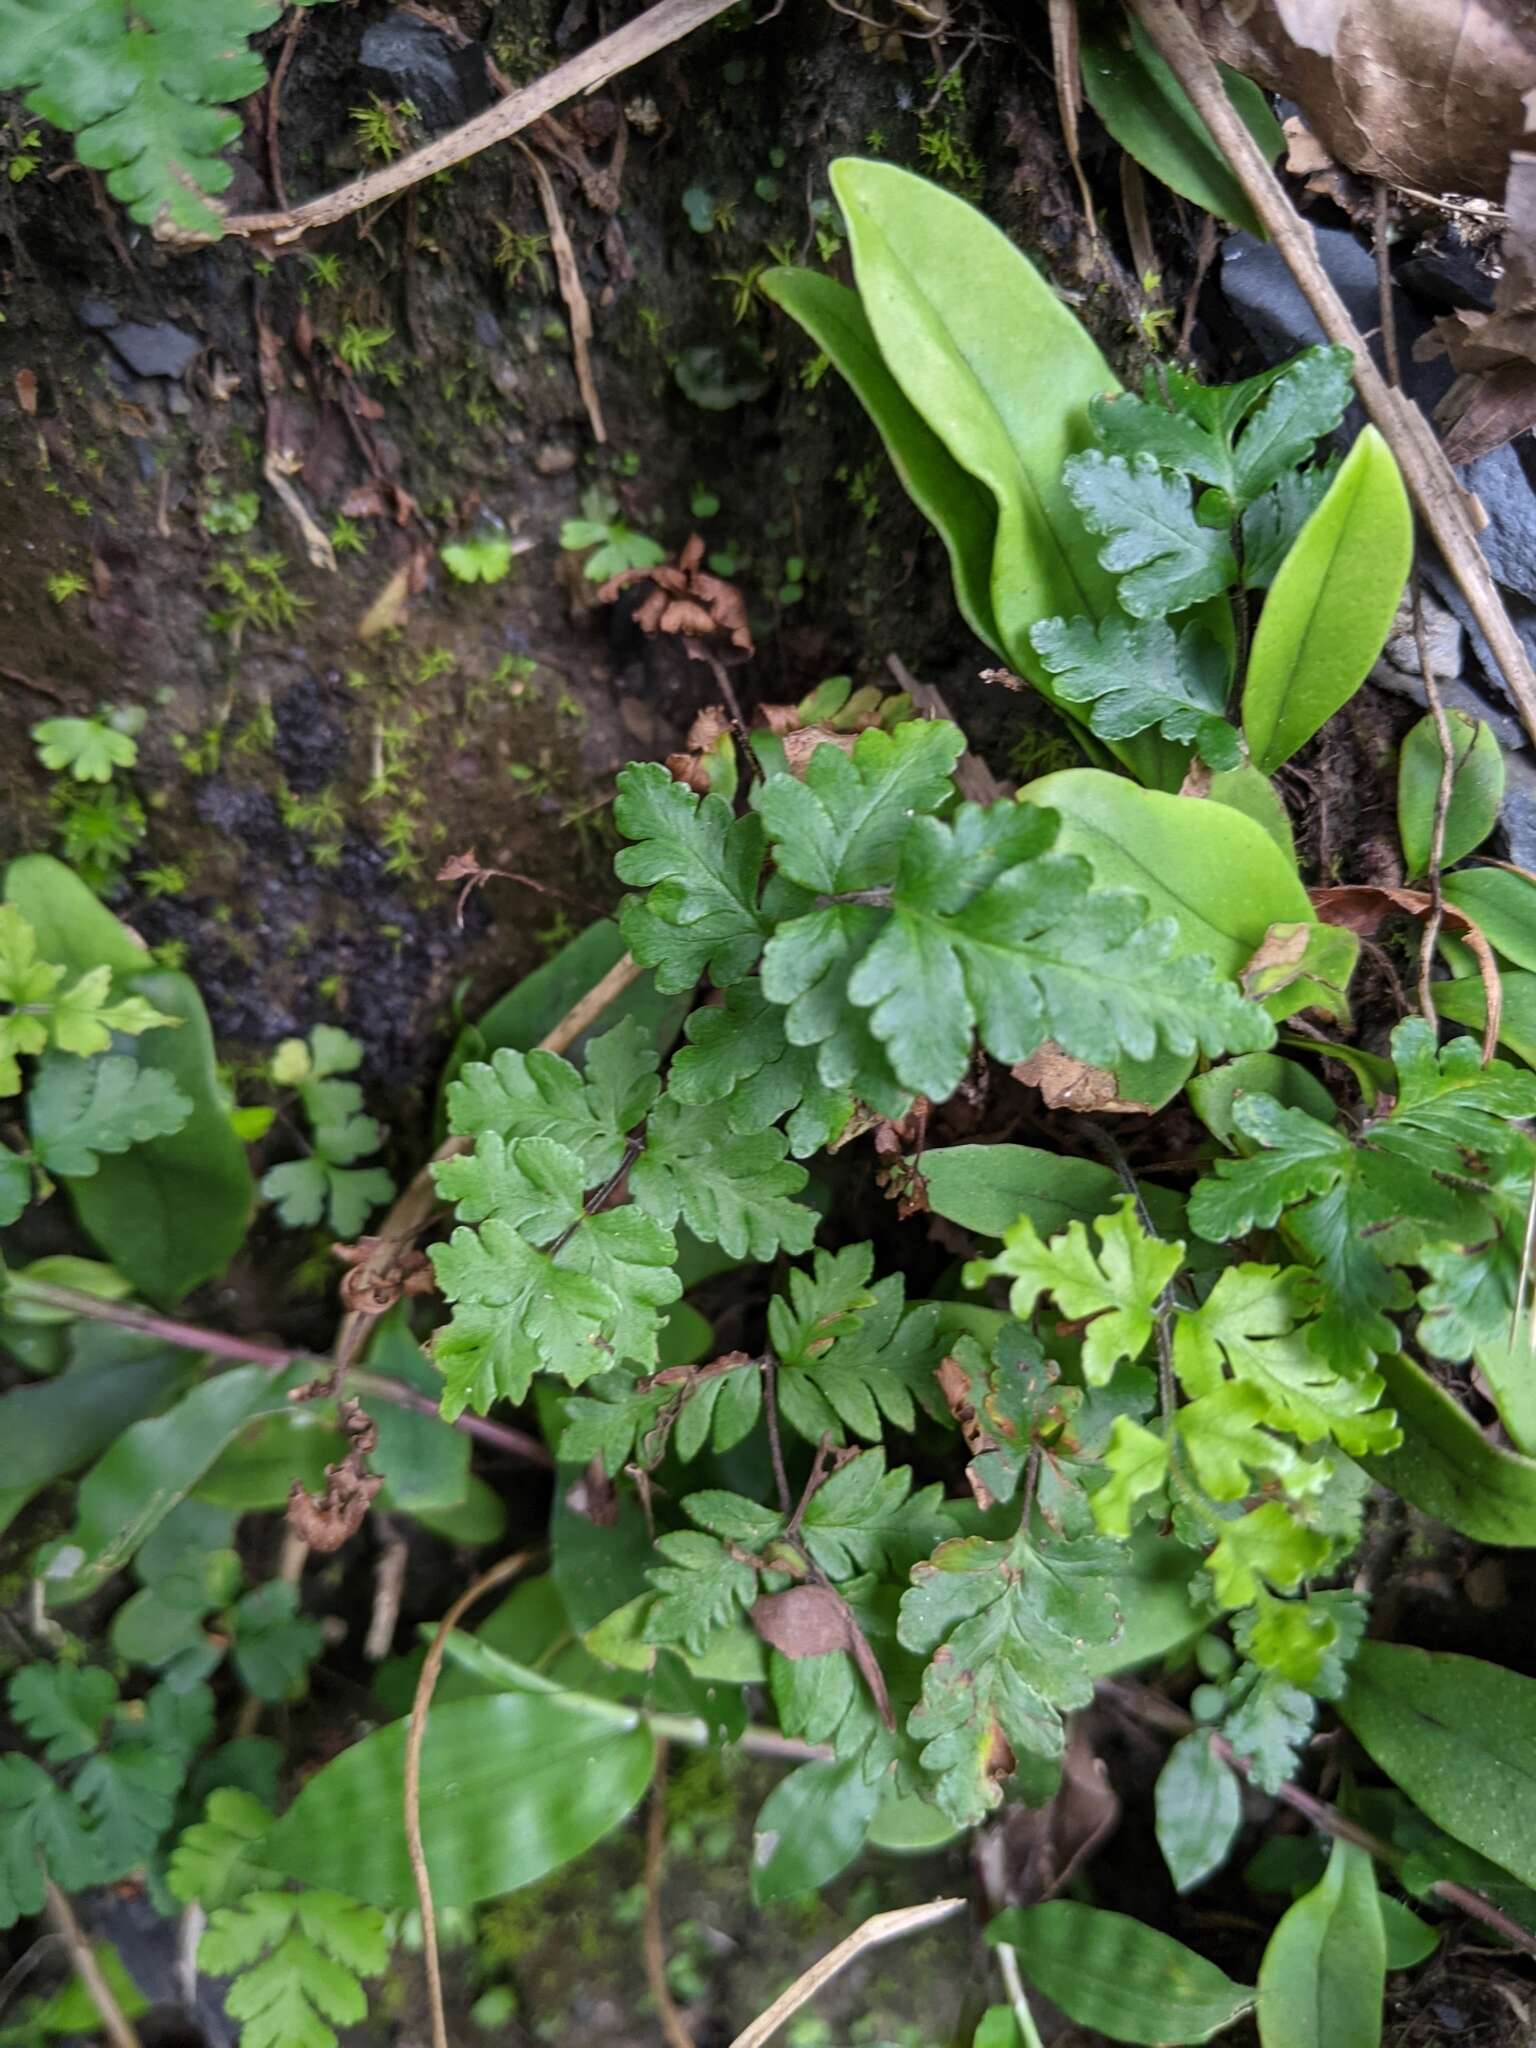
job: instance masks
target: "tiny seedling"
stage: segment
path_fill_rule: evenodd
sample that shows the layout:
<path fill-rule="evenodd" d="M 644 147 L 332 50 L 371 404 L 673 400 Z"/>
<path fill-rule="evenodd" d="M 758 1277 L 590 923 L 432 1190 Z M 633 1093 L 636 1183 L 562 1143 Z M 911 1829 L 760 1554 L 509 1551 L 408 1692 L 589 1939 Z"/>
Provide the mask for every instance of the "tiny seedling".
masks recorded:
<path fill-rule="evenodd" d="M 652 567 L 666 560 L 665 550 L 655 542 L 632 528 L 620 515 L 617 502 L 599 485 L 593 485 L 581 496 L 582 517 L 565 521 L 560 530 L 560 546 L 569 551 L 591 550 L 582 568 L 586 580 L 602 582 L 626 569 Z"/>
<path fill-rule="evenodd" d="M 440 550 L 442 562 L 456 581 L 468 584 L 479 583 L 492 584 L 502 582 L 509 574 L 514 552 L 513 543 L 506 537 L 492 533 L 482 533 L 446 545 Z"/>

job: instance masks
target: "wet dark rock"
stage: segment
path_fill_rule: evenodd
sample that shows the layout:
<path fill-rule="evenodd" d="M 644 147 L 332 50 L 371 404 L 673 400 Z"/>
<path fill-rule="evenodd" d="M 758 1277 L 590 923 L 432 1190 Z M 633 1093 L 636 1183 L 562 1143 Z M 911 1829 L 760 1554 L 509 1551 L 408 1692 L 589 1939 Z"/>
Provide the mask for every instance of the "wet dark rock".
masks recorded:
<path fill-rule="evenodd" d="M 1506 842 L 1507 858 L 1518 866 L 1536 870 L 1536 767 L 1527 753 L 1515 753 L 1506 758 L 1506 787 L 1500 818 Z"/>
<path fill-rule="evenodd" d="M 78 302 L 77 315 L 82 325 L 93 330 L 109 329 L 118 326 L 121 317 L 117 307 L 105 299 L 92 295 L 87 295 Z"/>
<path fill-rule="evenodd" d="M 484 46 L 477 42 L 461 45 L 416 17 L 397 11 L 365 31 L 359 51 L 360 64 L 375 88 L 397 99 L 409 99 L 415 107 L 424 128 L 433 133 L 461 124 L 491 104 L 493 95 L 486 72 Z"/>
<path fill-rule="evenodd" d="M 250 851 L 273 850 L 281 830 L 273 800 L 265 790 L 249 785 L 238 785 L 221 776 L 213 776 L 201 784 L 192 802 L 196 816 L 227 839 L 234 840 Z"/>
<path fill-rule="evenodd" d="M 499 320 L 489 308 L 479 308 L 474 315 L 473 329 L 476 341 L 485 348 L 500 348 L 505 344 Z"/>
<path fill-rule="evenodd" d="M 1476 252 L 1452 236 L 1437 243 L 1420 247 L 1396 267 L 1396 278 L 1417 300 L 1438 312 L 1460 309 L 1488 311 L 1493 305 L 1494 282 L 1481 267 Z"/>
<path fill-rule="evenodd" d="M 336 775 L 343 764 L 347 736 L 346 724 L 325 686 L 311 678 L 288 689 L 272 704 L 275 730 L 274 751 L 289 788 L 301 796 L 315 793 Z"/>
<path fill-rule="evenodd" d="M 1221 285 L 1225 296 L 1258 347 L 1270 361 L 1280 361 L 1304 348 L 1325 342 L 1326 336 L 1277 248 L 1245 234 L 1233 234 L 1222 245 Z M 1379 367 L 1386 368 L 1380 339 L 1380 304 L 1374 257 L 1350 231 L 1320 227 L 1314 231 L 1319 259 L 1359 331 L 1369 337 Z M 1444 357 L 1423 364 L 1413 360 L 1413 345 L 1430 325 L 1429 317 L 1398 288 L 1393 295 L 1404 388 L 1428 411 L 1449 387 L 1453 373 Z M 1364 419 L 1357 406 L 1350 418 L 1356 426 Z"/>
<path fill-rule="evenodd" d="M 179 1925 L 174 1918 L 163 1918 L 145 1897 L 124 1897 L 109 1889 L 90 1894 L 86 1915 L 89 1935 L 113 1942 L 128 1973 L 155 2009 L 139 2022 L 142 2042 L 165 2048 L 182 2048 L 182 2044 L 199 2043 L 205 2048 L 234 2048 L 239 2029 L 223 2011 L 222 1987 L 199 1974 L 195 1983 L 195 2003 L 190 2010 L 183 2003 L 178 1951 Z"/>
<path fill-rule="evenodd" d="M 197 336 L 170 322 L 144 323 L 126 322 L 107 329 L 106 340 L 129 369 L 141 377 L 179 377 L 201 350 L 203 344 Z"/>

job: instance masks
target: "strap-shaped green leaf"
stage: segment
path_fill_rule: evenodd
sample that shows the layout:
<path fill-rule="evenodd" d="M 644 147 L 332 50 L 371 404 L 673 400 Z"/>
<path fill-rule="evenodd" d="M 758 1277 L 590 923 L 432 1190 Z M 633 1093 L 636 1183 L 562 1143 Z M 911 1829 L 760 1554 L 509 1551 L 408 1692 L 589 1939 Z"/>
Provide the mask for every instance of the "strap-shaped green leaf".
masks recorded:
<path fill-rule="evenodd" d="M 1063 1899 L 1024 1909 L 1009 1909 L 992 1921 L 986 1933 L 989 1941 L 1014 1947 L 1027 1982 L 1037 1986 L 1077 2024 L 1107 2034 L 1112 2040 L 1151 2047 L 1208 2041 L 1242 2015 L 1253 2003 L 1253 1989 L 1229 1979 L 1220 1969 L 1169 1936 L 1129 1917 Z"/>
<path fill-rule="evenodd" d="M 1373 2048 L 1380 2042 L 1386 1963 L 1386 1947 L 1379 1896 L 1369 1852 L 1353 1842 L 1335 1839 L 1323 1880 L 1289 1907 L 1268 1943 L 1259 1972 L 1258 2022 L 1263 2048 Z"/>
<path fill-rule="evenodd" d="M 982 641 L 1003 652 L 989 592 L 997 524 L 996 503 L 986 488 L 959 463 L 903 391 L 883 359 L 857 293 L 812 270 L 780 266 L 759 278 L 759 289 L 794 318 L 847 381 L 869 415 L 910 498 L 938 532 L 948 551 L 957 600 L 963 616 Z"/>
<path fill-rule="evenodd" d="M 1131 20 L 1129 42 L 1103 30 L 1087 29 L 1081 37 L 1081 75 L 1089 102 L 1116 142 L 1140 165 L 1181 196 L 1235 226 L 1262 238 L 1263 230 L 1242 189 L 1186 94 L 1138 25 Z M 1250 81 L 1222 66 L 1228 96 L 1261 149 L 1272 162 L 1284 149 L 1284 137 L 1261 92 Z"/>
<path fill-rule="evenodd" d="M 1289 758 L 1357 691 L 1383 647 L 1407 577 L 1412 550 L 1412 515 L 1396 462 L 1381 435 L 1369 425 L 1364 429 L 1273 579 L 1254 638 L 1244 691 L 1243 726 L 1254 762 L 1267 775 Z"/>

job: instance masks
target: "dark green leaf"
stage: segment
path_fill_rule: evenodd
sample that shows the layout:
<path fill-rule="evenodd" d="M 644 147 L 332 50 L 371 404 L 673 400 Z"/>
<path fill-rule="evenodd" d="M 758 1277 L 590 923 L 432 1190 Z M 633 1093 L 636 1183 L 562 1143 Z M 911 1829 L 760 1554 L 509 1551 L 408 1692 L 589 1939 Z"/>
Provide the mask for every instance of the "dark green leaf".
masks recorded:
<path fill-rule="evenodd" d="M 217 1075 L 213 1040 L 205 1009 L 193 983 L 184 974 L 139 973 L 122 987 L 149 1000 L 157 1010 L 182 1019 L 180 1029 L 151 1031 L 138 1041 L 136 1054 L 140 1070 L 161 1072 L 193 1105 L 192 1115 L 174 1135 L 157 1138 L 119 1157 L 104 1159 L 90 1179 L 70 1184 L 69 1193 L 85 1229 L 143 1296 L 167 1306 L 222 1270 L 243 1242 L 255 1191 L 243 1147 L 230 1126 L 225 1098 Z"/>
<path fill-rule="evenodd" d="M 1361 1645 L 1339 1713 L 1370 1756 L 1434 1822 L 1529 1885 L 1536 1882 L 1536 1681 L 1475 1658 L 1374 1641 Z"/>
<path fill-rule="evenodd" d="M 21 1385 L 0 1398 L 0 1439 L 5 1445 L 5 1484 L 34 1489 L 70 1471 L 107 1446 L 130 1425 L 153 1412 L 197 1370 L 190 1355 L 171 1351 L 133 1336 L 118 1357 L 96 1364 L 78 1366 L 54 1379 Z"/>
<path fill-rule="evenodd" d="M 761 1905 L 815 1891 L 839 1875 L 860 1852 L 880 1795 L 879 1785 L 866 1782 L 858 1762 L 804 1764 L 788 1774 L 767 1797 L 754 1825 L 751 1880 L 753 1900 Z"/>
<path fill-rule="evenodd" d="M 989 589 L 997 526 L 996 502 L 983 484 L 960 465 L 902 390 L 884 362 L 858 294 L 815 271 L 775 267 L 759 277 L 758 288 L 796 320 L 847 381 L 873 421 L 902 484 L 922 515 L 937 529 L 948 551 L 958 607 L 980 639 L 1002 652 Z"/>
<path fill-rule="evenodd" d="M 1081 33 L 1082 79 L 1089 101 L 1115 141 L 1149 172 L 1193 204 L 1259 237 L 1263 232 L 1240 185 L 1181 86 L 1134 20 L 1130 21 L 1130 40 L 1086 27 Z M 1261 149 L 1272 162 L 1284 149 L 1284 138 L 1262 94 L 1242 76 L 1222 66 L 1228 96 Z"/>
<path fill-rule="evenodd" d="M 258 1366 L 243 1366 L 201 1383 L 162 1417 L 136 1423 L 120 1435 L 79 1486 L 75 1526 L 43 1569 L 50 1601 L 61 1605 L 83 1597 L 124 1566 L 170 1511 L 198 1482 L 241 1428 L 261 1414 L 289 1413 L 286 1392 L 302 1375 L 279 1377 Z"/>
<path fill-rule="evenodd" d="M 1377 1887 L 1370 1854 L 1353 1842 L 1335 1839 L 1322 1882 L 1290 1906 L 1269 1940 L 1259 1971 L 1258 2025 L 1263 2048 L 1377 2048 L 1380 2041 L 1385 1980 L 1385 1941 Z"/>
<path fill-rule="evenodd" d="M 1129 460 L 1092 451 L 1071 458 L 1064 470 L 1064 485 L 1089 529 L 1105 539 L 1098 556 L 1102 568 L 1118 577 L 1118 602 L 1137 619 L 1163 617 L 1221 593 L 1236 580 L 1237 566 L 1226 531 L 1196 522 L 1186 479 L 1162 470 L 1154 457 L 1142 453 Z"/>
<path fill-rule="evenodd" d="M 1445 900 L 1468 914 L 1478 925 L 1494 950 L 1522 970 L 1536 970 L 1536 883 L 1522 873 L 1491 867 L 1476 867 L 1444 876 L 1442 887 Z"/>
<path fill-rule="evenodd" d="M 1323 500 L 1338 470 L 1337 457 L 1296 472 L 1287 473 L 1249 505 L 1242 515 L 1242 582 L 1246 590 L 1267 590 L 1309 518 Z"/>
<path fill-rule="evenodd" d="M 1097 888 L 1135 891 L 1155 918 L 1171 917 L 1176 925 L 1175 955 L 1207 955 L 1220 975 L 1237 977 L 1275 923 L 1308 922 L 1315 914 L 1294 865 L 1260 825 L 1230 806 L 1138 788 L 1126 778 L 1091 769 L 1058 771 L 1026 786 L 1021 799 L 1056 810 L 1061 820 L 1054 851 L 1078 855 L 1089 863 Z"/>
<path fill-rule="evenodd" d="M 1255 1993 L 1167 1935 L 1125 1916 L 1069 1901 L 1054 1901 L 1030 1908 L 1005 1911 L 988 1925 L 988 1941 L 1013 1946 L 1024 1975 L 1079 2025 L 1105 2033 L 1115 2040 L 1155 2048 L 1208 2041 L 1252 2007 Z"/>
<path fill-rule="evenodd" d="M 1193 1890 L 1224 1865 L 1242 1820 L 1241 1786 L 1231 1767 L 1215 1753 L 1209 1732 L 1196 1730 L 1175 1744 L 1158 1776 L 1155 1793 L 1157 1839 L 1178 1892 Z"/>
<path fill-rule="evenodd" d="M 1097 573 L 1062 485 L 1062 462 L 1086 440 L 1085 406 L 1090 398 L 1114 387 L 1115 378 L 1085 330 L 1007 237 L 964 201 L 894 165 L 844 158 L 831 166 L 832 187 L 847 224 L 858 289 L 880 355 L 916 411 L 936 430 L 961 468 L 980 482 L 995 500 L 997 524 L 990 586 L 998 634 L 1010 660 L 1027 654 L 1027 630 L 1040 617 L 1101 612 L 1109 590 Z"/>
<path fill-rule="evenodd" d="M 1266 775 L 1282 764 L 1354 695 L 1380 652 L 1401 597 L 1411 555 L 1412 515 L 1396 462 L 1376 429 L 1365 427 L 1274 578 L 1253 641 L 1243 699 L 1243 726 L 1254 762 Z"/>
<path fill-rule="evenodd" d="M 1476 1541 L 1493 1545 L 1536 1548 L 1536 1460 L 1492 1445 L 1472 1417 L 1417 1365 L 1396 1352 L 1383 1354 L 1375 1363 L 1404 1429 L 1404 1442 L 1394 1452 L 1362 1461 L 1373 1478 L 1428 1515 Z"/>
<path fill-rule="evenodd" d="M 1497 823 L 1505 785 L 1504 755 L 1491 726 L 1452 707 L 1446 714 L 1454 765 L 1451 798 L 1446 813 L 1440 864 L 1447 869 L 1482 844 Z M 1433 718 L 1427 714 L 1406 734 L 1400 751 L 1398 789 L 1398 828 L 1409 880 L 1427 874 L 1443 767 L 1442 750 Z M 1491 871 L 1501 881 L 1519 884 L 1524 878 Z"/>
<path fill-rule="evenodd" d="M 621 1708 L 602 1713 L 548 1695 L 507 1693 L 437 1705 L 430 1716 L 423 1750 L 421 1808 L 426 1855 L 438 1906 L 464 1907 L 528 1884 L 576 1857 L 622 1821 L 644 1794 L 654 1767 L 654 1740 L 635 1714 Z M 369 1736 L 312 1775 L 264 1845 L 263 1860 L 309 1884 L 322 1883 L 390 1910 L 413 1904 L 415 1892 L 400 1823 L 405 1725 L 397 1721 Z"/>
<path fill-rule="evenodd" d="M 1194 621 L 1177 635 L 1165 619 L 1130 620 L 1113 614 L 1096 626 L 1089 619 L 1043 621 L 1031 630 L 1032 645 L 1053 679 L 1057 695 L 1074 704 L 1090 703 L 1089 728 L 1102 739 L 1125 738 L 1154 727 L 1170 740 L 1193 742 L 1209 765 L 1220 770 L 1237 768 L 1242 756 L 1237 734 L 1224 717 L 1228 665 L 1221 647 Z"/>

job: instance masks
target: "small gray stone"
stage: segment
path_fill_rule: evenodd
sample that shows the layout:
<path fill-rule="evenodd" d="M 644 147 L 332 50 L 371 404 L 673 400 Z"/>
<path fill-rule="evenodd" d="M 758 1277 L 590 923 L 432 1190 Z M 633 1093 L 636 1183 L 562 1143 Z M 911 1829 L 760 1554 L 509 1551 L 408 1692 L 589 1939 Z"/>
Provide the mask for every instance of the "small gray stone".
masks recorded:
<path fill-rule="evenodd" d="M 491 104 L 493 96 L 485 68 L 485 47 L 476 41 L 459 46 L 420 18 L 398 11 L 364 31 L 358 58 L 364 71 L 376 74 L 384 90 L 411 102 L 427 132 L 435 133 L 461 124 Z"/>
<path fill-rule="evenodd" d="M 1492 707 L 1470 686 L 1456 678 L 1439 678 L 1439 694 L 1443 705 L 1486 723 L 1503 749 L 1518 748 L 1524 739 L 1523 730 L 1518 719 Z M 1410 672 L 1384 659 L 1375 664 L 1367 679 L 1372 685 L 1409 699 L 1423 709 L 1428 709 L 1427 696 L 1421 676 L 1416 671 Z"/>
<path fill-rule="evenodd" d="M 119 323 L 120 315 L 116 306 L 102 298 L 92 295 L 87 295 L 80 300 L 77 309 L 77 317 L 86 328 L 98 331 L 115 327 Z"/>
<path fill-rule="evenodd" d="M 1509 443 L 1469 465 L 1463 474 L 1468 488 L 1476 494 L 1489 518 L 1489 525 L 1478 538 L 1495 580 L 1504 588 L 1536 602 L 1536 494 L 1525 462 L 1515 443 Z"/>
<path fill-rule="evenodd" d="M 1443 683 L 1461 676 L 1464 633 L 1459 621 L 1451 611 L 1426 592 L 1421 596 L 1427 653 L 1437 680 Z M 1412 676 L 1422 676 L 1422 670 L 1411 600 L 1405 597 L 1399 608 L 1387 640 L 1384 659 L 1393 667 Z"/>
<path fill-rule="evenodd" d="M 129 322 L 111 328 L 105 336 L 112 348 L 135 374 L 142 377 L 179 377 L 200 351 L 203 345 L 198 337 L 169 322 L 148 324 Z"/>
<path fill-rule="evenodd" d="M 499 348 L 504 345 L 500 324 L 495 314 L 488 307 L 476 310 L 473 323 L 475 339 L 482 346 L 488 348 Z"/>
<path fill-rule="evenodd" d="M 1262 353 L 1272 362 L 1283 360 L 1303 348 L 1321 343 L 1327 338 L 1278 249 L 1239 232 L 1222 243 L 1221 285 L 1224 294 Z M 1373 337 L 1372 352 L 1384 368 L 1380 339 L 1380 298 L 1374 258 L 1349 230 L 1321 227 L 1313 231 L 1321 263 L 1360 332 Z M 1431 325 L 1426 315 L 1399 290 L 1393 296 L 1404 385 L 1410 397 L 1428 412 L 1451 384 L 1453 373 L 1447 358 L 1418 362 L 1413 355 L 1413 345 Z M 1358 406 L 1351 409 L 1351 422 L 1364 418 Z"/>
<path fill-rule="evenodd" d="M 1536 871 L 1536 765 L 1527 753 L 1506 754 L 1506 787 L 1500 818 L 1507 844 L 1507 858 L 1516 865 Z"/>

